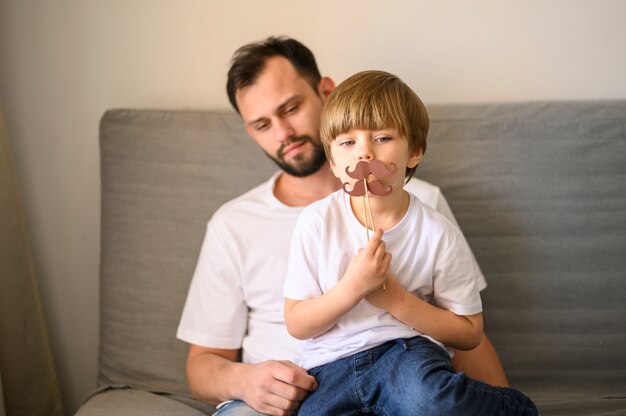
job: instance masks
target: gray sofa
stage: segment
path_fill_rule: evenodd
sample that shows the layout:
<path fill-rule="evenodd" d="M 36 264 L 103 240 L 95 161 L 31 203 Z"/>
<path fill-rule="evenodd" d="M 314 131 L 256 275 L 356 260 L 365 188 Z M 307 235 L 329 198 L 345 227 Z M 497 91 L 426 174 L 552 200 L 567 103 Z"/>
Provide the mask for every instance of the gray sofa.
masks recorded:
<path fill-rule="evenodd" d="M 428 106 L 432 121 L 428 150 L 417 175 L 442 188 L 488 280 L 489 286 L 483 293 L 487 331 L 496 346 L 512 385 L 532 396 L 543 415 L 626 415 L 626 101 L 597 101 Z M 208 219 L 219 205 L 266 179 L 276 169 L 245 134 L 238 116 L 233 112 L 111 110 L 101 119 L 102 208 L 101 309 L 98 391 L 86 400 L 77 415 L 200 415 L 212 409 L 191 399 L 186 386 L 183 369 L 188 346 L 175 338 L 175 332 Z"/>

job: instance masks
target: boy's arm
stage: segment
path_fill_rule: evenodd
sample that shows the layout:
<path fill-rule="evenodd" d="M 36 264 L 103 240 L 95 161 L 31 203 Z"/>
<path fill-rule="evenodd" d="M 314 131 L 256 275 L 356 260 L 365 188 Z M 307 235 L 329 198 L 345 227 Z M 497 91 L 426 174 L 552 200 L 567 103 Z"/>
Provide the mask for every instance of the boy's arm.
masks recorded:
<path fill-rule="evenodd" d="M 379 289 L 369 294 L 366 298 L 373 305 L 384 309 L 397 319 L 421 333 L 429 336 L 453 348 L 461 350 L 471 350 L 480 344 L 483 334 L 482 313 L 467 316 L 457 315 L 452 312 L 433 305 L 417 297 L 406 291 L 394 276 L 390 275 L 386 282 L 386 289 Z"/>
<path fill-rule="evenodd" d="M 295 300 L 286 298 L 284 306 L 286 326 L 289 332 L 293 337 L 302 340 L 312 338 L 327 331 L 344 315 L 362 300 L 352 292 L 344 285 L 338 284 L 325 294 L 316 298 L 305 300 Z"/>
<path fill-rule="evenodd" d="M 285 299 L 285 320 L 289 333 L 297 339 L 308 339 L 324 333 L 329 329 L 344 315 L 353 308 L 369 293 L 382 286 L 388 274 L 392 255 L 386 251 L 386 246 L 382 238 L 382 230 L 377 230 L 365 247 L 351 261 L 343 276 L 334 287 L 324 294 L 315 298 L 303 300 Z"/>

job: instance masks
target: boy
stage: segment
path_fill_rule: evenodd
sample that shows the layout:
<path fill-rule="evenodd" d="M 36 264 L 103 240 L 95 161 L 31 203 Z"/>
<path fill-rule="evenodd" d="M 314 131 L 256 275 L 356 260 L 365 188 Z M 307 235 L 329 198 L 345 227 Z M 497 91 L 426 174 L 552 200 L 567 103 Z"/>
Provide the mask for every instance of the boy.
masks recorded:
<path fill-rule="evenodd" d="M 285 286 L 285 318 L 290 335 L 303 340 L 303 365 L 320 385 L 303 403 L 299 414 L 380 414 L 407 415 L 412 414 L 525 415 L 538 414 L 534 404 L 524 395 L 513 389 L 493 387 L 453 371 L 446 346 L 468 351 L 479 344 L 482 336 L 482 308 L 477 280 L 480 274 L 462 234 L 453 224 L 402 189 L 405 179 L 409 179 L 424 155 L 429 122 L 425 108 L 414 92 L 395 76 L 381 71 L 365 71 L 348 78 L 332 92 L 322 112 L 321 137 L 333 173 L 344 185 L 345 192 L 340 190 L 304 209 L 298 220 L 292 240 Z M 377 228 L 370 240 L 368 229 L 375 221 Z M 358 170 L 364 179 L 355 182 Z M 362 203 L 360 194 L 369 201 Z"/>

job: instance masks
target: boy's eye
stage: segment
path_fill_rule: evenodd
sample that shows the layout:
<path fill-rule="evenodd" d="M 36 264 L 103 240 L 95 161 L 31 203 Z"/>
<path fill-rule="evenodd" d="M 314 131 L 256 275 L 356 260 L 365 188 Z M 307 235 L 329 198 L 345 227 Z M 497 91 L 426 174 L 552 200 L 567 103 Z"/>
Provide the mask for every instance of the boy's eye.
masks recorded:
<path fill-rule="evenodd" d="M 354 145 L 355 141 L 353 140 L 343 140 L 339 142 L 339 146 L 348 147 Z"/>
<path fill-rule="evenodd" d="M 392 138 L 388 136 L 380 136 L 382 137 L 377 137 L 376 140 L 377 141 L 382 143 L 387 142 L 391 140 L 392 140 Z"/>

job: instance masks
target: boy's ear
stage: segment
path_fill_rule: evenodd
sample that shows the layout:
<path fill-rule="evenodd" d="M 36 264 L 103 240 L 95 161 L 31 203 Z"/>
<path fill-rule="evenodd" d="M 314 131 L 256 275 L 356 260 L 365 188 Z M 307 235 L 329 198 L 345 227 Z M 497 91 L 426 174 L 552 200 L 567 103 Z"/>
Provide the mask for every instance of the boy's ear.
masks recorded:
<path fill-rule="evenodd" d="M 407 165 L 408 168 L 415 168 L 421 161 L 423 157 L 423 150 L 419 149 L 417 150 L 411 154 L 408 160 Z"/>
<path fill-rule="evenodd" d="M 324 103 L 330 94 L 335 88 L 335 84 L 333 80 L 329 77 L 323 77 L 320 81 L 319 85 L 318 86 L 318 93 L 322 98 Z"/>

